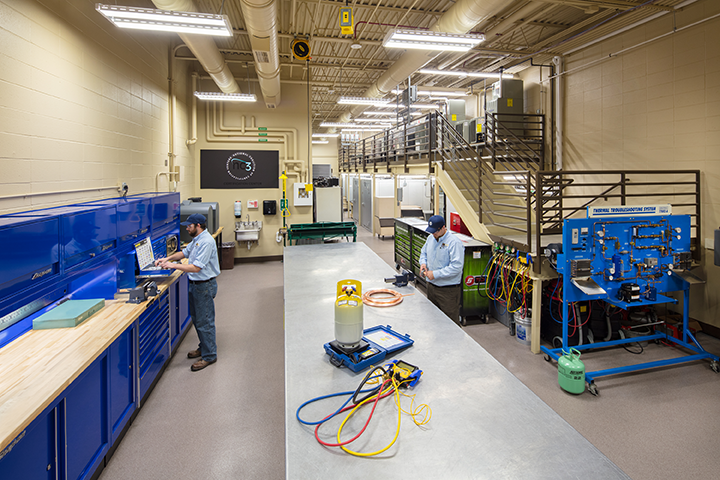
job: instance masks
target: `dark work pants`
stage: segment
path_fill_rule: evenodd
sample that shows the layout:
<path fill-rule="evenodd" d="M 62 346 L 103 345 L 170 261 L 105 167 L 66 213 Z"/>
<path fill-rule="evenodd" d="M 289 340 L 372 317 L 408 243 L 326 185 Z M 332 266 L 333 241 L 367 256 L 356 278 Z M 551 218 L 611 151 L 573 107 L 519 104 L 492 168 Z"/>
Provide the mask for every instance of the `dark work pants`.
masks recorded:
<path fill-rule="evenodd" d="M 429 282 L 427 284 L 427 298 L 452 320 L 457 324 L 460 325 L 459 315 L 462 289 L 460 284 L 452 286 L 440 287 L 436 286 Z"/>
<path fill-rule="evenodd" d="M 217 280 L 214 278 L 206 282 L 198 283 L 189 283 L 189 307 L 192 320 L 199 338 L 199 348 L 201 353 L 202 359 L 208 362 L 215 362 L 217 357 L 214 298 L 217 292 Z"/>

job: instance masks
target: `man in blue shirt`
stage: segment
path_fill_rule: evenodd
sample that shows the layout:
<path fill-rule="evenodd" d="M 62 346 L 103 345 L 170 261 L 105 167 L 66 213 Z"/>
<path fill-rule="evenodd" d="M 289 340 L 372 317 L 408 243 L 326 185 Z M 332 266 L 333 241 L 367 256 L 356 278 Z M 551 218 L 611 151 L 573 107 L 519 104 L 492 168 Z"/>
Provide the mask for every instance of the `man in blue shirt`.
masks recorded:
<path fill-rule="evenodd" d="M 181 225 L 185 226 L 187 231 L 193 239 L 187 247 L 181 251 L 175 253 L 169 257 L 156 260 L 155 264 L 165 269 L 172 268 L 188 273 L 189 283 L 189 305 L 191 317 L 200 341 L 198 349 L 187 353 L 188 358 L 202 357 L 191 366 L 191 371 L 198 371 L 217 361 L 214 299 L 217 292 L 216 276 L 220 274 L 220 269 L 215 240 L 206 229 L 206 217 L 200 214 L 192 214 Z M 188 259 L 188 264 L 170 263 L 184 258 Z"/>
<path fill-rule="evenodd" d="M 459 325 L 459 314 L 462 290 L 461 285 L 464 256 L 464 247 L 461 241 L 447 230 L 444 218 L 438 214 L 429 219 L 426 231 L 431 233 L 422 248 L 420 258 L 420 273 L 427 279 L 427 298 L 451 319 Z"/>

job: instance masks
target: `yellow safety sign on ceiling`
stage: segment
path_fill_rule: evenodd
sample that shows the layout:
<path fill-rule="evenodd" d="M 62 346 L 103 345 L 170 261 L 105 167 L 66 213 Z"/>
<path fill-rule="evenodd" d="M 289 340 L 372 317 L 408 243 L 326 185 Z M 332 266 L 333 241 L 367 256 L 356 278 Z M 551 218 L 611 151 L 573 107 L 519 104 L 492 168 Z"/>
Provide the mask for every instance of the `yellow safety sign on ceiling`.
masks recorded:
<path fill-rule="evenodd" d="M 354 32 L 353 23 L 354 25 L 352 8 L 348 6 L 346 7 L 340 7 L 339 22 L 341 29 L 341 35 L 352 35 Z"/>

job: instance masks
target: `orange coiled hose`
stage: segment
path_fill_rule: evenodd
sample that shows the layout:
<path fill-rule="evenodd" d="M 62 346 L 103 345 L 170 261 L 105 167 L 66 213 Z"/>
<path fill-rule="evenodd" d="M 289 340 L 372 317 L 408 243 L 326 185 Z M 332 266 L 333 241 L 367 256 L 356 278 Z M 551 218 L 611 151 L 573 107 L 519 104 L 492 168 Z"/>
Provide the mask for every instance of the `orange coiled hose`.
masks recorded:
<path fill-rule="evenodd" d="M 362 296 L 363 303 L 366 305 L 376 307 L 388 307 L 397 305 L 403 301 L 403 295 L 393 290 L 387 289 L 373 289 L 365 292 Z"/>

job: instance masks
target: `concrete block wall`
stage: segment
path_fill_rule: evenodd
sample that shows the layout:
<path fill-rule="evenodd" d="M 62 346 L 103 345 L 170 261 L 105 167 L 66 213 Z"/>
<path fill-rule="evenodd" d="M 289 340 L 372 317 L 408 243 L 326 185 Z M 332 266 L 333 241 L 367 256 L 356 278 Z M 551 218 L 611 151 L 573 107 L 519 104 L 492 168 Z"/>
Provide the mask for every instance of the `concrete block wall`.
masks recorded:
<path fill-rule="evenodd" d="M 686 29 L 584 68 L 579 68 L 565 76 L 564 143 L 564 164 L 568 170 L 590 169 L 639 170 L 647 169 L 680 170 L 701 170 L 702 234 L 701 242 L 705 247 L 715 228 L 720 228 L 720 48 L 720 17 L 696 26 Z M 566 69 L 570 70 L 593 62 L 630 47 L 720 13 L 720 1 L 700 0 L 673 14 L 668 14 L 566 57 Z M 691 316 L 714 325 L 720 325 L 720 268 L 712 264 L 713 251 L 703 248 L 703 261 L 698 273 L 709 281 L 703 286 L 693 287 L 691 294 Z M 666 195 L 667 203 L 681 200 L 672 186 L 653 189 Z"/>
<path fill-rule="evenodd" d="M 123 181 L 129 185 L 130 193 L 173 189 L 165 177 L 156 178 L 158 173 L 166 170 L 169 144 L 168 91 L 168 51 L 180 39 L 174 34 L 120 30 L 95 11 L 95 2 L 84 0 L 0 0 L 0 169 L 0 213 L 118 195 L 114 187 Z M 188 65 L 175 62 L 178 96 L 175 129 L 176 164 L 181 166 L 182 180 L 179 186 L 184 196 L 191 195 L 194 187 L 194 159 L 185 145 L 187 126 Z M 19 195 L 43 192 L 47 194 L 25 197 Z M 75 193 L 54 193 L 68 190 L 87 190 Z"/>

